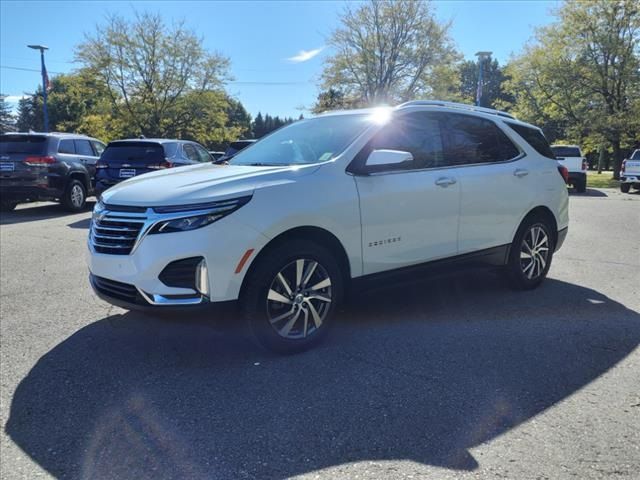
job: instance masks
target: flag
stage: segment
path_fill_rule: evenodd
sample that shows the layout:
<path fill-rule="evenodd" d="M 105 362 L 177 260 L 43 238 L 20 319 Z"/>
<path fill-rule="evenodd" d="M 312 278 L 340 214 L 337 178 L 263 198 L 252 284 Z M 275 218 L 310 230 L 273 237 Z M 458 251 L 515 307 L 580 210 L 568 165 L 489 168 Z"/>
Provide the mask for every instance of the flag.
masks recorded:
<path fill-rule="evenodd" d="M 41 72 L 43 80 L 43 89 L 47 92 L 51 90 L 51 86 L 46 68 L 44 61 L 44 56 L 42 53 L 41 58 Z"/>

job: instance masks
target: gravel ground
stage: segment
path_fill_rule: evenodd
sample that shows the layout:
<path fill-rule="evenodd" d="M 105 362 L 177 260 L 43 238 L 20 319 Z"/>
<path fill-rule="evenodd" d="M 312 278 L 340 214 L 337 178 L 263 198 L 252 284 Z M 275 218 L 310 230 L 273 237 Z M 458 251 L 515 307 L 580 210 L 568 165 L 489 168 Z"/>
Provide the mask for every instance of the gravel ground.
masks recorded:
<path fill-rule="evenodd" d="M 94 297 L 88 285 L 84 258 L 89 212 L 67 216 L 54 204 L 25 205 L 0 219 L 1 301 L 1 477 L 8 479 L 47 476 L 66 478 L 327 478 L 541 479 L 639 478 L 640 464 L 640 197 L 602 189 L 571 197 L 571 226 L 566 244 L 554 259 L 549 278 L 536 292 L 511 292 L 493 272 L 478 272 L 428 279 L 361 292 L 345 307 L 328 341 L 314 351 L 284 358 L 260 351 L 245 339 L 231 312 L 214 318 L 153 318 L 111 307 Z"/>

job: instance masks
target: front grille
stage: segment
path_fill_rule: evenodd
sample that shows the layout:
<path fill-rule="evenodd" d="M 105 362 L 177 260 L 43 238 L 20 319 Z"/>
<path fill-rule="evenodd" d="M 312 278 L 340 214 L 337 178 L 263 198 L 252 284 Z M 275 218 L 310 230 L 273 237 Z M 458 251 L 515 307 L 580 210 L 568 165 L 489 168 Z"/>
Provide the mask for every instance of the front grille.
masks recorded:
<path fill-rule="evenodd" d="M 127 302 L 140 303 L 141 299 L 135 286 L 93 275 L 90 276 L 95 289 L 99 292 L 107 296 L 122 300 Z"/>
<path fill-rule="evenodd" d="M 196 290 L 196 277 L 195 272 L 197 266 L 203 258 L 201 257 L 192 257 L 171 262 L 163 269 L 158 278 L 166 285 L 170 287 L 187 288 Z"/>
<path fill-rule="evenodd" d="M 141 230 L 144 224 L 145 218 L 141 217 L 133 217 L 123 216 L 107 215 L 94 219 L 92 222 L 90 234 L 90 240 L 93 247 L 96 252 L 105 254 L 122 255 L 126 255 L 130 254 L 137 240 Z"/>

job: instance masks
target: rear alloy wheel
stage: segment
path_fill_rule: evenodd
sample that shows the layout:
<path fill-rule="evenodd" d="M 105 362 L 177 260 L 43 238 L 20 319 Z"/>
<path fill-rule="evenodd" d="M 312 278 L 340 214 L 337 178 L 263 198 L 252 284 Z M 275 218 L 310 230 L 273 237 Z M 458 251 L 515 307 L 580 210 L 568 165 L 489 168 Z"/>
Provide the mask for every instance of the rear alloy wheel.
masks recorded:
<path fill-rule="evenodd" d="M 554 248 L 554 243 L 550 227 L 544 219 L 533 218 L 521 226 L 512 244 L 507 268 L 512 286 L 517 289 L 532 289 L 537 287 L 545 278 L 550 267 Z"/>
<path fill-rule="evenodd" d="M 78 212 L 84 209 L 86 201 L 86 189 L 80 181 L 76 180 L 71 180 L 68 185 L 62 200 L 64 207 L 71 212 Z"/>
<path fill-rule="evenodd" d="M 256 260 L 257 263 L 246 280 L 247 286 L 241 300 L 243 311 L 253 333 L 260 344 L 270 350 L 282 353 L 292 353 L 306 350 L 319 342 L 326 334 L 342 296 L 343 280 L 339 265 L 329 250 L 317 244 L 298 240 L 294 240 L 272 250 L 266 255 Z"/>
<path fill-rule="evenodd" d="M 629 193 L 631 185 L 628 183 L 621 183 L 620 185 L 620 189 L 622 193 Z"/>

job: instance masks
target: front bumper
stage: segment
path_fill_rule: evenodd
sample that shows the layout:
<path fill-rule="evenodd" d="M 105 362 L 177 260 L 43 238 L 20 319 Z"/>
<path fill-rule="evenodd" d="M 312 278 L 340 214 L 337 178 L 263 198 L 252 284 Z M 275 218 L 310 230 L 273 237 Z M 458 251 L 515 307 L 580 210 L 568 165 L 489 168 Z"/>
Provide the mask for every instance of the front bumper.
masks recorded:
<path fill-rule="evenodd" d="M 256 253 L 267 243 L 268 238 L 249 227 L 234 220 L 232 214 L 208 226 L 192 231 L 148 235 L 143 237 L 131 254 L 121 255 L 96 252 L 89 239 L 87 258 L 93 288 L 100 297 L 110 303 L 126 308 L 149 307 L 166 308 L 170 307 L 189 308 L 213 302 L 223 302 L 237 300 L 244 276 L 255 256 L 254 252 L 240 272 L 236 273 L 239 261 L 252 248 Z M 207 264 L 208 297 L 193 289 L 168 286 L 159 279 L 161 273 L 171 262 L 201 256 Z M 129 298 L 123 298 L 107 288 L 100 288 L 99 279 L 122 284 L 130 290 Z"/>

